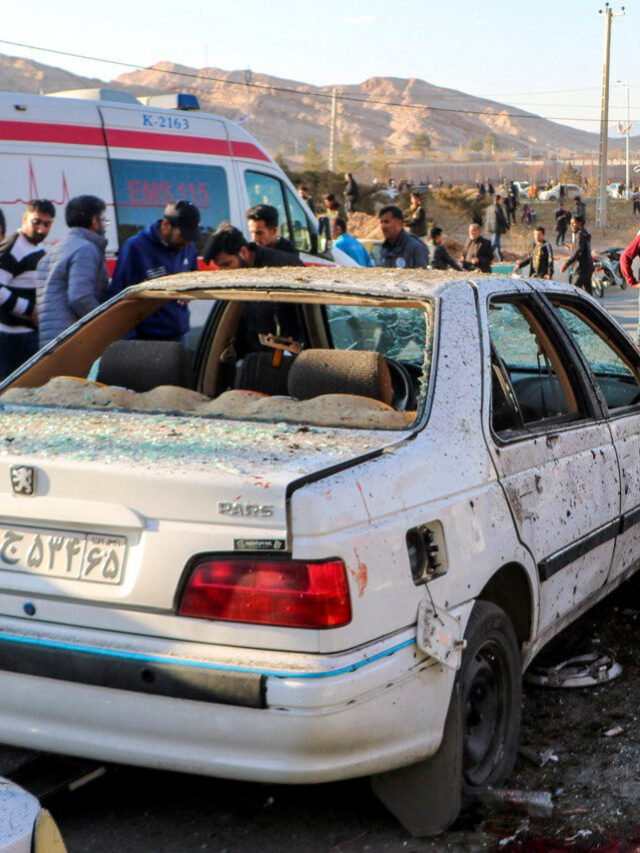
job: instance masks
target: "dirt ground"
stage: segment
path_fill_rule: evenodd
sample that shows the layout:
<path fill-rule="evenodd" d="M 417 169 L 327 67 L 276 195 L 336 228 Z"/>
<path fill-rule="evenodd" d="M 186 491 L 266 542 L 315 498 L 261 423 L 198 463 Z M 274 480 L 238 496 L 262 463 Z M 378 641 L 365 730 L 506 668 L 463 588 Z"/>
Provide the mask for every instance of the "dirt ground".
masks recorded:
<path fill-rule="evenodd" d="M 608 227 L 604 229 L 595 229 L 595 199 L 587 197 L 587 229 L 592 237 L 592 248 L 596 250 L 629 243 L 640 227 L 640 217 L 633 217 L 631 203 L 626 201 L 610 200 L 608 207 Z M 428 219 L 444 229 L 444 243 L 456 257 L 466 240 L 469 217 L 462 211 L 453 209 L 434 196 L 430 196 L 425 202 Z M 518 222 L 502 239 L 503 252 L 507 261 L 513 260 L 526 254 L 533 240 L 532 230 L 519 222 L 522 206 L 518 207 Z M 377 218 L 360 212 L 349 215 L 349 231 L 359 239 L 367 241 L 379 241 L 383 240 Z M 537 223 L 546 227 L 548 239 L 555 244 L 555 221 L 554 214 L 559 202 L 544 202 L 536 201 L 533 206 L 537 216 Z M 571 210 L 572 204 L 567 202 L 566 207 Z"/>
<path fill-rule="evenodd" d="M 525 686 L 519 757 L 515 773 L 508 783 L 509 789 L 548 792 L 552 795 L 553 815 L 547 819 L 531 817 L 525 814 L 482 807 L 474 814 L 461 819 L 457 828 L 443 836 L 444 849 L 472 850 L 478 848 L 528 852 L 593 849 L 615 853 L 640 849 L 640 580 L 633 579 L 564 633 L 563 642 L 568 643 L 582 637 L 594 637 L 598 648 L 611 650 L 624 669 L 618 679 L 597 687 L 572 689 L 555 689 Z M 522 753 L 551 751 L 551 756 L 541 768 Z"/>

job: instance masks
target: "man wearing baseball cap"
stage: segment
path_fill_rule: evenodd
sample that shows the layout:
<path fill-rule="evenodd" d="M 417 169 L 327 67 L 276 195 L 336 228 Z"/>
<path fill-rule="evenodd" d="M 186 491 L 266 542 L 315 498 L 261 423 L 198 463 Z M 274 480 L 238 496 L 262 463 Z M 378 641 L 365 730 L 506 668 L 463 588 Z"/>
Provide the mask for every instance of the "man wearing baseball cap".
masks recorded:
<path fill-rule="evenodd" d="M 120 251 L 108 295 L 113 296 L 126 287 L 151 279 L 197 269 L 197 250 L 194 244 L 200 237 L 200 214 L 198 208 L 188 200 L 178 200 L 167 205 L 162 218 L 127 240 Z M 148 340 L 165 340 L 182 342 L 189 329 L 189 308 L 181 301 L 174 301 L 155 312 L 136 327 L 127 337 Z"/>

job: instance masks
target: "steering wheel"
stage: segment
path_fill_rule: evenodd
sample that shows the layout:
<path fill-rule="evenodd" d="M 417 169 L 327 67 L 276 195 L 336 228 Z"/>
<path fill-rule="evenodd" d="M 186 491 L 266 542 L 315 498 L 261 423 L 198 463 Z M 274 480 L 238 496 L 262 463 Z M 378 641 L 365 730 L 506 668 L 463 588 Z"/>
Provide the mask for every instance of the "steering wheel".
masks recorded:
<path fill-rule="evenodd" d="M 392 407 L 398 411 L 405 411 L 413 394 L 413 383 L 411 375 L 405 365 L 400 362 L 387 358 L 386 359 L 391 376 L 392 386 Z"/>

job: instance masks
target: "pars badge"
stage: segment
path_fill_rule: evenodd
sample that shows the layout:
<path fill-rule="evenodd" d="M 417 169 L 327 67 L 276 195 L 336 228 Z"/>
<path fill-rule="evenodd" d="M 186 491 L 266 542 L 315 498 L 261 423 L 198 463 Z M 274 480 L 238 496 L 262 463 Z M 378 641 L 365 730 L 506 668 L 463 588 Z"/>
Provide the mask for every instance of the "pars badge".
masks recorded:
<path fill-rule="evenodd" d="M 30 496 L 35 495 L 36 485 L 36 470 L 34 467 L 25 465 L 13 465 L 10 469 L 10 478 L 12 487 L 15 494 Z"/>

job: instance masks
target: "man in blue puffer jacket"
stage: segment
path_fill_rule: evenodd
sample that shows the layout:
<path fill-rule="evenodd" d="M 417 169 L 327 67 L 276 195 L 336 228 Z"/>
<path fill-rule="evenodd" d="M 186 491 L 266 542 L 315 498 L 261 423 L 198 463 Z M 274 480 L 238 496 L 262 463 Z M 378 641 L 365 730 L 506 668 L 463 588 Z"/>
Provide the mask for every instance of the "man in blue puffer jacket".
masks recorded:
<path fill-rule="evenodd" d="M 108 221 L 105 217 L 106 206 L 103 200 L 95 196 L 86 195 L 72 198 L 65 209 L 65 219 L 69 230 L 64 239 L 41 259 L 36 270 L 37 292 L 37 312 L 39 323 L 39 346 L 44 346 L 85 315 L 94 309 L 107 297 L 108 275 L 105 259 L 107 240 L 104 235 Z"/>
<path fill-rule="evenodd" d="M 109 295 L 113 296 L 128 286 L 159 277 L 197 269 L 197 251 L 194 243 L 200 235 L 200 213 L 196 206 L 184 199 L 170 204 L 164 209 L 164 217 L 127 240 L 121 250 L 109 289 Z M 154 313 L 137 326 L 127 337 L 148 340 L 182 341 L 189 329 L 189 308 L 181 301 L 173 301 Z"/>

